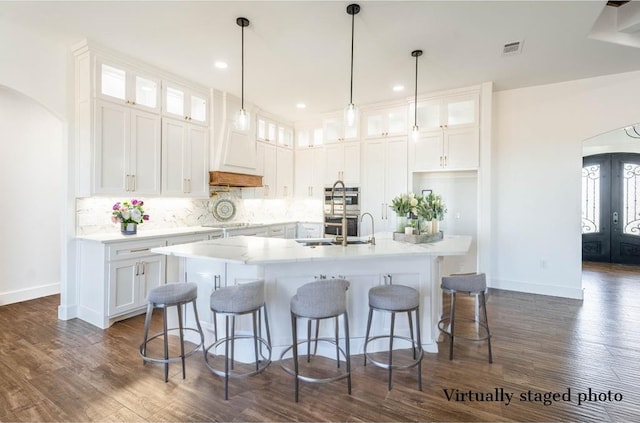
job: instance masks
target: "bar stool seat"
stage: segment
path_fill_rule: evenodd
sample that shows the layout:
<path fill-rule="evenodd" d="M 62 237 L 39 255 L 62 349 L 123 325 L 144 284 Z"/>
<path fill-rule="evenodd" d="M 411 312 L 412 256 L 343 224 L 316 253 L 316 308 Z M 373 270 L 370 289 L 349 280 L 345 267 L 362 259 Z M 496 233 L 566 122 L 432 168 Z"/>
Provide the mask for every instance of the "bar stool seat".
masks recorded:
<path fill-rule="evenodd" d="M 299 402 L 299 381 L 315 383 L 329 383 L 347 378 L 347 385 L 348 393 L 351 394 L 351 374 L 349 326 L 346 304 L 346 292 L 349 286 L 349 281 L 342 279 L 326 279 L 306 284 L 298 288 L 296 294 L 291 298 L 290 306 L 292 329 L 292 344 L 283 351 L 280 357 L 281 366 L 284 371 L 295 377 L 295 401 Z M 326 342 L 335 345 L 336 353 L 336 366 L 340 369 L 340 357 L 344 357 L 346 364 L 346 370 L 333 376 L 322 377 L 314 372 L 315 376 L 304 374 L 300 371 L 299 360 L 299 344 L 307 343 L 307 362 L 311 361 L 311 341 L 315 343 L 316 351 L 319 342 Z M 319 338 L 319 321 L 331 318 L 335 319 L 334 327 L 335 331 L 334 338 Z M 307 339 L 298 340 L 297 322 L 298 318 L 308 319 L 307 332 Z M 344 349 L 340 346 L 339 335 L 339 316 L 343 316 L 344 333 L 345 333 Z M 284 357 L 291 349 L 293 353 L 293 370 L 284 364 Z M 317 322 L 315 337 L 311 337 L 311 321 Z"/>
<path fill-rule="evenodd" d="M 210 307 L 214 315 L 219 314 L 225 315 L 225 337 L 218 339 L 217 328 L 216 324 L 216 341 L 204 350 L 205 363 L 212 373 L 225 378 L 225 400 L 228 400 L 228 388 L 229 378 L 241 378 L 255 375 L 264 371 L 271 364 L 271 353 L 272 349 L 264 291 L 264 280 L 254 282 L 245 283 L 223 288 L 213 292 L 210 297 Z M 245 368 L 241 370 L 236 370 L 234 361 L 235 357 L 234 351 L 235 340 L 248 339 L 253 340 L 254 354 L 254 361 L 249 370 Z M 235 317 L 246 314 L 252 314 L 252 334 L 235 334 Z M 213 363 L 212 355 L 215 355 L 216 349 L 223 343 L 225 347 L 224 360 L 224 369 L 217 368 L 218 363 Z M 262 328 L 261 319 L 262 311 L 264 311 L 264 324 L 267 338 L 262 338 Z M 263 355 L 263 346 L 267 351 L 267 355 Z M 228 321 L 231 316 L 231 325 Z"/>
<path fill-rule="evenodd" d="M 441 287 L 443 291 L 451 294 L 450 312 L 449 316 L 443 317 L 438 323 L 438 329 L 448 336 L 450 340 L 449 351 L 449 359 L 453 360 L 453 352 L 454 338 L 460 338 L 475 341 L 487 341 L 488 347 L 488 355 L 489 363 L 492 363 L 491 334 L 487 316 L 485 292 L 487 288 L 486 283 L 486 276 L 483 272 L 479 274 L 463 274 L 447 276 L 442 278 Z M 456 335 L 455 328 L 456 294 L 463 293 L 475 296 L 479 299 L 479 307 L 483 312 L 482 319 L 478 316 L 471 319 L 462 319 L 477 325 L 479 329 L 476 337 Z"/>
<path fill-rule="evenodd" d="M 392 371 L 396 369 L 405 369 L 417 367 L 418 371 L 418 389 L 422 391 L 421 363 L 424 353 L 422 348 L 419 318 L 419 307 L 420 299 L 419 292 L 414 288 L 402 285 L 389 284 L 374 287 L 369 290 L 369 311 L 364 348 L 364 365 L 366 366 L 368 360 L 376 366 L 388 369 L 388 390 L 392 390 Z M 370 336 L 372 320 L 374 311 L 386 312 L 391 313 L 391 322 L 389 334 Z M 393 342 L 398 339 L 410 342 L 413 355 L 411 360 L 402 364 L 393 363 Z M 379 339 L 386 339 L 390 339 L 386 362 L 373 358 L 373 354 L 367 350 L 370 342 Z M 395 314 L 407 312 L 410 334 L 410 338 L 395 334 Z M 414 330 L 411 313 L 415 312 L 415 325 L 416 339 L 414 339 Z"/>
<path fill-rule="evenodd" d="M 140 354 L 143 359 L 143 363 L 149 362 L 160 363 L 164 363 L 164 380 L 168 383 L 168 373 L 169 363 L 179 360 L 182 360 L 182 366 L 183 380 L 186 376 L 185 367 L 185 358 L 196 352 L 204 343 L 204 335 L 198 317 L 196 305 L 197 291 L 197 284 L 193 283 L 171 283 L 154 288 L 149 291 L 147 298 L 147 310 L 144 330 L 143 341 L 140 347 Z M 152 314 L 154 308 L 163 308 L 163 331 L 149 337 L 149 331 Z M 168 338 L 169 332 L 179 330 L 180 344 L 180 355 L 176 356 L 169 356 Z M 147 351 L 148 344 L 153 340 L 161 336 L 163 337 L 164 349 L 164 353 L 163 357 L 154 357 L 149 355 Z M 183 327 L 183 316 L 182 307 L 190 302 L 193 306 L 196 328 Z M 190 331 L 197 332 L 200 337 L 200 343 L 187 352 L 184 351 L 184 331 Z M 167 307 L 177 306 L 178 322 L 178 328 L 167 328 Z"/>

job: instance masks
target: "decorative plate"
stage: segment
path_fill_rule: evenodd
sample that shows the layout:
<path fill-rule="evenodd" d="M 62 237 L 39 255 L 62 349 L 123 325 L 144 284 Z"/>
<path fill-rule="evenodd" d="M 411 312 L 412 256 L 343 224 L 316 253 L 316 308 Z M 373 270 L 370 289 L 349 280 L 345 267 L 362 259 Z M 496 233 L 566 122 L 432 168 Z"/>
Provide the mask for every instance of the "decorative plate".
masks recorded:
<path fill-rule="evenodd" d="M 212 211 L 213 215 L 217 220 L 222 221 L 227 221 L 232 219 L 235 215 L 236 211 L 235 204 L 231 201 L 227 199 L 221 199 L 216 202 L 213 207 Z"/>

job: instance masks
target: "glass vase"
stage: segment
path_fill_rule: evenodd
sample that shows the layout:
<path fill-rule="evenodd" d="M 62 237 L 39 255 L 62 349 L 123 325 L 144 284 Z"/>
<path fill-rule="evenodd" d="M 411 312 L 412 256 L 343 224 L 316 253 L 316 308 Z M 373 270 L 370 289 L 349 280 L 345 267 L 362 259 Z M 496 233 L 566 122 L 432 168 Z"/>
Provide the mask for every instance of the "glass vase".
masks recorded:
<path fill-rule="evenodd" d="M 405 228 L 407 227 L 407 216 L 397 215 L 397 223 L 396 232 L 403 233 L 405 232 Z"/>
<path fill-rule="evenodd" d="M 137 233 L 137 224 L 135 223 L 121 223 L 121 233 L 124 235 L 133 235 Z"/>

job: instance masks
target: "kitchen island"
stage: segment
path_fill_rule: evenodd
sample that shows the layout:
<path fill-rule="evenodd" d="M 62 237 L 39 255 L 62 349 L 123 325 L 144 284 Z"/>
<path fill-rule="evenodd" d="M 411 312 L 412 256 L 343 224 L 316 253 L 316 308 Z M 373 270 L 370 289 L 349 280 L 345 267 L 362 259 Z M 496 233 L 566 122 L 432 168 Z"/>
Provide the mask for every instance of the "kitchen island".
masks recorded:
<path fill-rule="evenodd" d="M 351 281 L 347 297 L 352 354 L 362 354 L 368 311 L 368 290 L 374 286 L 387 283 L 407 285 L 417 289 L 421 295 L 420 309 L 423 348 L 428 352 L 437 352 L 437 322 L 442 311 L 442 293 L 440 288 L 441 264 L 444 257 L 467 254 L 471 240 L 471 236 L 445 236 L 442 241 L 425 244 L 412 244 L 393 240 L 390 233 L 376 235 L 376 244 L 365 243 L 349 245 L 316 245 L 306 240 L 279 239 L 245 236 L 212 240 L 152 249 L 152 252 L 181 258 L 186 281 L 198 283 L 198 311 L 208 344 L 213 341 L 213 321 L 209 306 L 209 296 L 213 290 L 224 286 L 261 279 L 265 279 L 268 314 L 271 331 L 274 360 L 291 343 L 289 302 L 299 286 L 312 281 L 327 278 L 343 278 Z M 377 320 L 373 321 L 372 331 L 388 330 L 390 315 L 376 312 Z M 408 337 L 408 326 L 403 316 L 398 316 L 396 333 Z M 328 320 L 321 323 L 321 331 L 332 337 L 333 324 Z M 238 321 L 238 330 L 249 329 L 250 322 Z M 383 349 L 382 344 L 372 348 Z M 330 349 L 328 355 L 336 354 Z M 194 317 L 188 314 L 188 320 Z"/>

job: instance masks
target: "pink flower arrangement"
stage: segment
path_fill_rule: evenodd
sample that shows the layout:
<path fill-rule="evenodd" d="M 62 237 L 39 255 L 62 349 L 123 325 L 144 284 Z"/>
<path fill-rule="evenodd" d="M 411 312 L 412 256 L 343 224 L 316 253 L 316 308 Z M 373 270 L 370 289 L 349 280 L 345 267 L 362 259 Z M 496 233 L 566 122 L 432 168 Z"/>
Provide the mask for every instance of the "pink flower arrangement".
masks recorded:
<path fill-rule="evenodd" d="M 118 202 L 112 206 L 112 221 L 115 223 L 133 223 L 140 224 L 149 219 L 149 215 L 144 214 L 143 206 L 144 202 L 133 198 L 129 203 L 128 201 Z"/>

